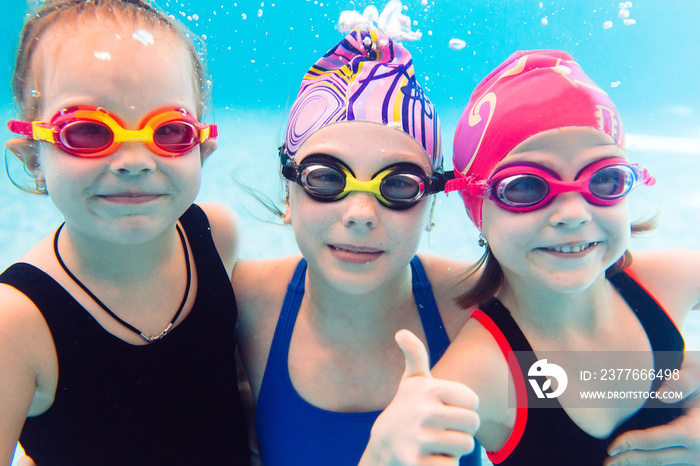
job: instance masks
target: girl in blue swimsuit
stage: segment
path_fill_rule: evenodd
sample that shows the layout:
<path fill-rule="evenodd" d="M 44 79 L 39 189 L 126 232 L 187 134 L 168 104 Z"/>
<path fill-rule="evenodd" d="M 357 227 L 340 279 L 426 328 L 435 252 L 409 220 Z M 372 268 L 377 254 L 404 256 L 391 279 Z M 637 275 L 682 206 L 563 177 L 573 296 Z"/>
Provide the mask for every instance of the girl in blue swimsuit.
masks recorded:
<path fill-rule="evenodd" d="M 308 71 L 291 111 L 285 144 L 280 150 L 282 173 L 287 183 L 288 196 L 283 221 L 291 225 L 303 257 L 239 261 L 234 270 L 233 283 L 239 307 L 238 328 L 242 355 L 256 403 L 256 427 L 261 457 L 264 465 L 357 465 L 368 442 L 374 422 L 395 395 L 404 371 L 404 357 L 393 336 L 401 328 L 411 329 L 428 348 L 432 365 L 436 362 L 467 317 L 453 301 L 470 283 L 459 284 L 458 274 L 466 264 L 416 254 L 422 231 L 428 227 L 434 195 L 444 186 L 439 124 L 435 110 L 417 82 L 408 50 L 375 30 L 352 32 Z M 433 440 L 431 445 L 405 444 L 396 459 L 405 464 L 448 457 L 458 458 L 474 449 L 472 435 L 478 424 L 473 395 L 466 387 L 425 377 L 405 383 L 405 390 L 426 392 L 425 403 L 442 406 L 442 399 L 463 400 L 462 406 L 443 407 L 425 423 L 410 426 Z M 461 464 L 480 464 L 478 449 Z M 377 465 L 375 449 L 362 460 Z M 446 426 L 455 431 L 444 436 Z"/>

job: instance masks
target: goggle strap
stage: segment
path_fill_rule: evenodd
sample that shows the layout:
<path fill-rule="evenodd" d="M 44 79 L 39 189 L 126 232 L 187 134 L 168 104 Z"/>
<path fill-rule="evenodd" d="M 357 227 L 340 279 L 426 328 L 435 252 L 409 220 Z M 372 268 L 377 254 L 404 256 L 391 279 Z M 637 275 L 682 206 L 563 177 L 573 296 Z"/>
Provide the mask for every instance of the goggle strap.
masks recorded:
<path fill-rule="evenodd" d="M 454 178 L 453 172 L 451 171 L 445 173 L 439 172 L 434 173 L 430 178 L 428 184 L 428 194 L 435 194 L 444 191 L 446 185 L 448 181 Z"/>
<path fill-rule="evenodd" d="M 472 178 L 459 177 L 448 181 L 445 187 L 445 194 L 454 191 L 466 191 L 467 195 L 478 197 L 486 197 L 488 190 L 488 183 L 485 181 L 476 181 Z"/>
<path fill-rule="evenodd" d="M 295 183 L 298 177 L 298 173 L 296 165 L 286 164 L 281 167 L 281 173 L 282 177 Z"/>
<path fill-rule="evenodd" d="M 51 143 L 55 143 L 54 131 L 52 128 L 48 128 L 41 126 L 44 122 L 33 122 L 32 125 L 33 132 L 32 139 L 39 141 L 46 141 Z"/>
<path fill-rule="evenodd" d="M 468 186 L 468 183 L 465 177 L 461 177 L 459 178 L 455 178 L 448 180 L 445 184 L 444 192 L 447 194 L 454 191 L 459 191 L 466 190 Z"/>
<path fill-rule="evenodd" d="M 7 124 L 8 128 L 12 133 L 17 134 L 24 135 L 29 137 L 33 137 L 33 123 L 15 120 L 9 120 Z"/>
<path fill-rule="evenodd" d="M 645 167 L 636 165 L 635 168 L 637 168 L 641 170 L 641 177 L 644 185 L 649 186 L 653 186 L 656 182 L 656 181 L 655 177 L 651 175 Z"/>

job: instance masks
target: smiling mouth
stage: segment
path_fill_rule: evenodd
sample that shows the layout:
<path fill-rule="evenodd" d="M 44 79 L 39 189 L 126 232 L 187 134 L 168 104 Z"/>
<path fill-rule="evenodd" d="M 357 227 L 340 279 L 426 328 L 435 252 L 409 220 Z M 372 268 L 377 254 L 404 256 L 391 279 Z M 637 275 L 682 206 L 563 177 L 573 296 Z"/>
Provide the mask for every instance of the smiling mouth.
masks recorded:
<path fill-rule="evenodd" d="M 120 193 L 106 194 L 96 196 L 96 197 L 112 203 L 123 204 L 138 204 L 152 201 L 161 197 L 161 195 L 157 194 L 141 192 L 124 192 Z"/>
<path fill-rule="evenodd" d="M 155 193 L 141 192 L 132 192 L 122 192 L 110 194 L 104 194 L 99 197 L 124 197 L 128 198 L 149 197 L 157 196 L 160 195 Z"/>
<path fill-rule="evenodd" d="M 559 246 L 548 248 L 542 248 L 549 251 L 561 253 L 579 253 L 599 244 L 599 242 L 591 242 L 589 243 L 584 243 L 575 245 L 571 245 Z"/>
<path fill-rule="evenodd" d="M 383 251 L 377 249 L 371 248 L 361 247 L 357 247 L 342 245 L 329 245 L 331 249 L 338 251 L 356 254 L 378 254 Z"/>

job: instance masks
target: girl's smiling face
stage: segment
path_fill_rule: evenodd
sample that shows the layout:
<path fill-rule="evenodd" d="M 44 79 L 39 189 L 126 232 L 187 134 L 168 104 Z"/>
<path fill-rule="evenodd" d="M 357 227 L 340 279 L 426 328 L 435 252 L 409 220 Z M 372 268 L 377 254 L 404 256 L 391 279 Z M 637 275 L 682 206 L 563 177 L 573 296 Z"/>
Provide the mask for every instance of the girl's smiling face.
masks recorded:
<path fill-rule="evenodd" d="M 42 103 L 40 119 L 48 121 L 62 109 L 79 105 L 101 107 L 118 116 L 128 129 L 137 129 L 145 116 L 159 108 L 183 108 L 192 114 L 196 114 L 198 97 L 194 80 L 191 58 L 179 38 L 162 26 L 131 36 L 140 26 L 107 28 L 95 21 L 88 21 L 78 30 L 67 31 L 60 27 L 46 32 L 38 49 L 35 73 L 39 73 Z M 101 240 L 126 244 L 148 240 L 169 228 L 194 200 L 199 188 L 201 167 L 199 145 L 183 156 L 166 157 L 153 154 L 142 142 L 125 142 L 111 155 L 89 159 L 67 154 L 54 145 L 41 142 L 38 158 L 40 174 L 44 179 L 51 199 L 64 216 L 68 227 Z"/>
<path fill-rule="evenodd" d="M 310 271 L 316 271 L 332 284 L 347 293 L 364 293 L 390 280 L 403 271 L 417 251 L 422 232 L 429 220 L 431 197 L 425 198 L 413 207 L 403 210 L 392 210 L 381 204 L 370 192 L 352 192 L 336 202 L 320 202 L 313 199 L 296 183 L 289 183 L 288 212 L 284 219 L 293 226 L 298 246 L 309 263 Z M 422 147 L 412 138 L 401 131 L 376 123 L 361 121 L 349 121 L 326 126 L 309 137 L 300 148 L 295 157 L 297 163 L 312 155 L 323 154 L 337 158 L 349 166 L 359 181 L 369 181 L 375 173 L 392 164 L 403 162 L 415 164 L 428 176 L 432 173 L 430 161 Z"/>
<path fill-rule="evenodd" d="M 626 199 L 610 206 L 597 206 L 586 201 L 580 193 L 568 192 L 557 195 L 547 206 L 528 212 L 511 212 L 488 200 L 484 201 L 482 233 L 503 270 L 507 281 L 539 286 L 563 293 L 584 291 L 627 250 L 630 238 L 630 222 Z M 535 163 L 556 172 L 563 181 L 573 181 L 577 173 L 590 164 L 604 159 L 624 157 L 624 152 L 609 136 L 589 128 L 574 127 L 546 131 L 526 139 L 508 154 L 496 168 L 515 162 Z"/>

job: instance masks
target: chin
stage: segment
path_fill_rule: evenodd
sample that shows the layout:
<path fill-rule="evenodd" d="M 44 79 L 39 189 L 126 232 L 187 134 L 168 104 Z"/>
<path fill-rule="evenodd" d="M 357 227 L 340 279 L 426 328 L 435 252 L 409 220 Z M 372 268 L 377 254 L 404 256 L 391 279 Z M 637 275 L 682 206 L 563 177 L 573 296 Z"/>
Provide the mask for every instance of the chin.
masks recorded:
<path fill-rule="evenodd" d="M 134 216 L 119 219 L 114 221 L 111 234 L 115 239 L 115 243 L 122 244 L 140 244 L 154 239 L 173 226 L 175 222 L 166 222 L 163 220 L 145 216 Z"/>
<path fill-rule="evenodd" d="M 583 292 L 592 287 L 597 281 L 605 279 L 605 269 L 597 273 L 586 273 L 582 271 L 568 271 L 556 273 L 549 276 L 544 279 L 546 287 L 554 291 L 564 294 L 573 294 Z"/>

